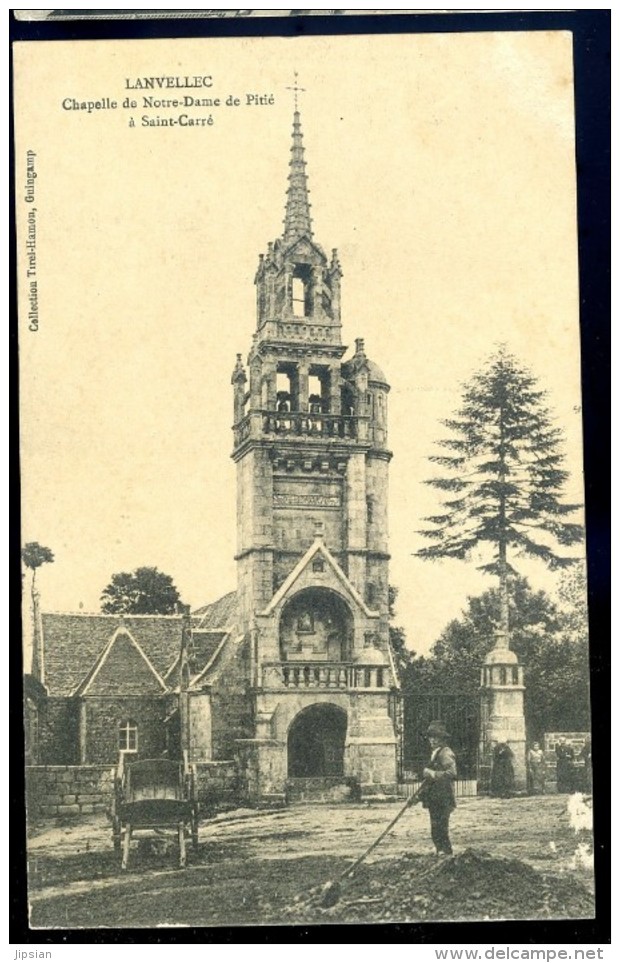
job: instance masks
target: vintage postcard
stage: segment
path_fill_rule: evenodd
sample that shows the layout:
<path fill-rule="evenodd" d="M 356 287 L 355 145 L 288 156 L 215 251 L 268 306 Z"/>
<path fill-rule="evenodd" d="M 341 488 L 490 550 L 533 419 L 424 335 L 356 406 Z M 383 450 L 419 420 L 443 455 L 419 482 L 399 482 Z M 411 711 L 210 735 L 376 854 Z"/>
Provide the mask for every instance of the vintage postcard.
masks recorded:
<path fill-rule="evenodd" d="M 594 917 L 591 742 L 584 534 L 573 55 L 570 31 L 541 31 L 19 42 L 14 47 L 15 177 L 18 267 L 25 639 L 24 726 L 26 750 L 30 924 L 34 929 L 281 924 L 586 919 Z"/>

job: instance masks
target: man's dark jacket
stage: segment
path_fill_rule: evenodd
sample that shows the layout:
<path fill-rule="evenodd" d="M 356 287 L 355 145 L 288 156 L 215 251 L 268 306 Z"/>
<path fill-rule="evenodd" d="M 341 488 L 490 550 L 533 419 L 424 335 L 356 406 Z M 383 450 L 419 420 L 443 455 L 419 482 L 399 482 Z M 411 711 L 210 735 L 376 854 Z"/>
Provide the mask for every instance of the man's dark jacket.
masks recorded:
<path fill-rule="evenodd" d="M 430 809 L 446 809 L 450 811 L 456 807 L 454 783 L 457 777 L 456 759 L 452 750 L 447 746 L 442 746 L 425 768 L 433 770 L 436 774 L 433 779 L 429 779 L 423 789 L 421 796 L 423 807 Z"/>

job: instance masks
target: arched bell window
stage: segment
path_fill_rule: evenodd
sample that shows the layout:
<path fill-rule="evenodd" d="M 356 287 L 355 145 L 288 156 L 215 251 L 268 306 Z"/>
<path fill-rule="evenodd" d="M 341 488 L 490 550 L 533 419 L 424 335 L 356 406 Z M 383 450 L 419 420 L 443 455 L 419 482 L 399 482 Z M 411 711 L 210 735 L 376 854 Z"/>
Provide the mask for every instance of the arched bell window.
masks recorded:
<path fill-rule="evenodd" d="M 312 270 L 310 265 L 304 264 L 299 264 L 294 267 L 291 282 L 292 313 L 296 317 L 310 317 L 312 313 Z"/>

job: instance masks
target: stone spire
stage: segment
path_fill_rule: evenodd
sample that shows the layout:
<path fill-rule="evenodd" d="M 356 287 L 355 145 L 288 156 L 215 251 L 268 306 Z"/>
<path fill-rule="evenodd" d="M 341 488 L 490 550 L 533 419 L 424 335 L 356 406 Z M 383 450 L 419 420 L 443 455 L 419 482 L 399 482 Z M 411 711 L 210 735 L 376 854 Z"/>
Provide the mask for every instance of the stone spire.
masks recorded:
<path fill-rule="evenodd" d="M 312 228 L 308 196 L 309 192 L 307 184 L 306 165 L 304 158 L 303 138 L 299 111 L 295 108 L 293 123 L 293 131 L 286 206 L 283 239 L 286 246 L 305 235 L 312 239 Z"/>

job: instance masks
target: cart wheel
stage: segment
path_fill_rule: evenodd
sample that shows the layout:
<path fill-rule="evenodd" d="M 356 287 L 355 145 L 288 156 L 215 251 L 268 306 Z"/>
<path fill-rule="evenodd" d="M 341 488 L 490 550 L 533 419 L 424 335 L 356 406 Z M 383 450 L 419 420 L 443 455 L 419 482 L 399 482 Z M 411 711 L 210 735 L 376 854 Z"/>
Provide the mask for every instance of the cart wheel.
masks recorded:
<path fill-rule="evenodd" d="M 122 848 L 121 835 L 121 827 L 120 820 L 116 816 L 113 821 L 113 834 L 114 852 L 120 853 Z"/>

